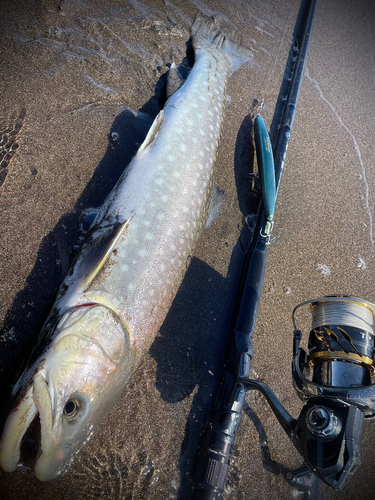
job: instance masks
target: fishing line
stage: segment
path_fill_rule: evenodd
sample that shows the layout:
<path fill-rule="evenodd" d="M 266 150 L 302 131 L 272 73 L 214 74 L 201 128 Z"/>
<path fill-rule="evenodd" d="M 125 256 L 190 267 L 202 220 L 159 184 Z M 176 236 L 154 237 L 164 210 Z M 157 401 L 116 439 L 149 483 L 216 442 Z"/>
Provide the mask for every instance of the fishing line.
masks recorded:
<path fill-rule="evenodd" d="M 312 301 L 306 301 L 295 308 L 293 314 L 293 322 L 296 327 L 295 313 L 302 306 L 309 305 L 312 313 L 312 323 L 308 345 L 310 367 L 313 371 L 312 381 L 328 386 L 337 386 L 344 387 L 349 383 L 360 386 L 366 386 L 371 384 L 371 376 L 375 375 L 374 353 L 375 349 L 374 324 L 374 304 L 356 297 L 339 295 L 326 297 Z M 294 335 L 301 333 L 297 328 Z"/>
<path fill-rule="evenodd" d="M 369 15 L 367 1 L 366 2 L 366 13 L 368 30 L 369 40 L 370 50 L 371 56 L 372 68 L 374 83 L 374 87 L 375 85 L 375 71 L 374 62 L 373 49 L 371 41 L 371 33 L 369 19 Z"/>
<path fill-rule="evenodd" d="M 353 302 L 333 301 L 326 301 L 320 302 L 314 307 L 312 314 L 312 329 L 316 329 L 323 325 L 337 325 L 348 326 L 366 331 L 373 334 L 374 317 L 372 311 L 362 304 Z"/>
<path fill-rule="evenodd" d="M 319 310 L 315 314 L 320 315 L 324 318 L 324 311 L 328 314 L 335 314 L 334 309 L 343 311 L 348 311 L 352 321 L 358 321 L 357 324 L 361 324 L 360 316 L 367 327 L 371 324 L 371 329 L 366 331 L 373 332 L 373 328 L 375 313 L 375 304 L 352 296 L 340 295 L 335 296 L 333 295 L 320 298 L 313 299 L 302 302 L 295 307 L 292 313 L 292 318 L 294 330 L 299 330 L 296 318 L 298 310 L 307 305 L 309 305 L 313 314 L 313 323 L 312 328 L 316 328 L 316 324 L 314 322 L 314 311 L 319 305 L 323 308 Z M 340 320 L 340 324 L 344 325 L 340 315 L 337 315 Z M 354 312 L 358 314 L 358 318 L 354 319 L 355 316 Z M 328 304 L 335 304 L 332 309 Z M 362 309 L 354 309 L 355 305 Z M 372 315 L 372 320 L 368 315 L 368 313 Z M 333 316 L 327 316 L 328 319 Z M 328 323 L 319 323 L 327 325 Z"/>
<path fill-rule="evenodd" d="M 278 47 L 277 53 L 275 58 L 271 69 L 268 73 L 268 77 L 266 81 L 265 89 L 263 93 L 263 97 L 261 98 L 259 107 L 257 109 L 257 114 L 261 114 L 264 108 L 265 95 L 267 94 L 268 88 L 272 74 L 273 74 L 275 68 L 278 61 L 280 52 L 283 45 L 287 30 L 287 26 L 289 23 L 290 18 L 293 10 L 294 5 L 290 10 L 287 18 L 284 25 L 283 33 L 281 41 Z M 297 4 L 297 2 L 294 3 Z"/>

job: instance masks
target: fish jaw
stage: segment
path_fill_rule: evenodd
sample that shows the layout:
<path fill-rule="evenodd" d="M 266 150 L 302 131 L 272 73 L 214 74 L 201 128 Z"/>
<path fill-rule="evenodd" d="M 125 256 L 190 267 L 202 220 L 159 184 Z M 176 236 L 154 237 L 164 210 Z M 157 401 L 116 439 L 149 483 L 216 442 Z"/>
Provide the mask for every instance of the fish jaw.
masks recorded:
<path fill-rule="evenodd" d="M 37 410 L 33 398 L 33 387 L 30 386 L 25 395 L 19 404 L 9 416 L 4 427 L 2 438 L 0 445 L 0 466 L 7 472 L 11 472 L 16 469 L 20 459 L 20 448 L 22 439 L 26 431 L 37 414 Z"/>
<path fill-rule="evenodd" d="M 91 402 L 89 397 L 85 393 L 80 393 L 68 398 L 71 400 L 79 401 L 82 414 L 79 417 L 79 421 L 74 421 L 70 427 L 67 423 L 67 419 L 64 415 L 64 411 L 57 413 L 57 419 L 58 425 L 55 425 L 53 430 L 48 424 L 48 411 L 45 410 L 49 403 L 48 399 L 40 399 L 39 415 L 41 426 L 41 435 L 39 456 L 34 467 L 34 471 L 37 478 L 41 481 L 49 481 L 62 474 L 69 464 L 71 458 L 91 436 L 94 425 L 91 418 L 95 410 L 98 411 Z M 34 393 L 35 391 L 35 379 L 34 381 Z"/>
<path fill-rule="evenodd" d="M 105 306 L 89 306 L 70 311 L 63 315 L 57 327 L 57 333 L 52 343 L 30 370 L 26 385 L 27 391 L 22 391 L 18 399 L 19 403 L 7 419 L 0 446 L 0 465 L 7 472 L 13 472 L 22 458 L 21 443 L 35 417 L 40 419 L 40 441 L 34 468 L 36 477 L 42 481 L 51 480 L 65 471 L 72 458 L 90 438 L 93 432 L 121 392 L 135 368 L 135 357 L 129 346 L 128 332 L 124 330 L 123 325 L 114 313 Z"/>

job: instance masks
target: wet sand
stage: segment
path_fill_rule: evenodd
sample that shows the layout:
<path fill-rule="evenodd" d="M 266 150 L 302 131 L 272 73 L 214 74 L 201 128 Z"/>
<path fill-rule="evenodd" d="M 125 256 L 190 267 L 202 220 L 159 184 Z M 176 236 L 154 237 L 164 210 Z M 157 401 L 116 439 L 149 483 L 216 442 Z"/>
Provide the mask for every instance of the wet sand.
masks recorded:
<path fill-rule="evenodd" d="M 159 108 L 158 99 L 168 65 L 184 60 L 191 25 L 197 13 L 216 14 L 226 34 L 252 49 L 255 57 L 230 78 L 228 90 L 231 100 L 226 113 L 217 166 L 217 183 L 227 194 L 222 213 L 202 237 L 183 284 L 158 337 L 129 385 L 95 436 L 81 452 L 65 476 L 45 484 L 28 474 L 0 472 L 0 497 L 7 499 L 83 498 L 188 499 L 189 479 L 200 430 L 211 404 L 241 257 L 238 241 L 244 216 L 251 208 L 244 203 L 245 169 L 255 170 L 251 131 L 254 99 L 264 99 L 266 124 L 271 123 L 300 2 L 296 1 L 182 2 L 93 2 L 49 0 L 31 3 L 3 1 L 1 5 L 0 46 L 2 55 L 0 129 L 14 128 L 12 156 L 8 165 L 0 164 L 3 183 L 0 187 L 0 315 L 4 326 L 0 350 L 3 401 L 23 347 L 41 322 L 61 279 L 59 247 L 73 243 L 77 230 L 77 220 L 82 209 L 100 204 L 136 151 Z M 292 310 L 298 302 L 331 293 L 348 293 L 374 301 L 374 238 L 371 216 L 374 212 L 375 154 L 373 150 L 375 65 L 375 8 L 368 1 L 319 2 L 289 150 L 278 199 L 274 235 L 281 235 L 269 249 L 267 270 L 255 338 L 253 375 L 271 386 L 291 414 L 298 416 L 301 405 L 291 384 Z M 294 494 L 278 472 L 277 462 L 292 468 L 302 463 L 261 396 L 253 394 L 248 401 L 265 430 L 272 462 L 263 463 L 258 431 L 252 422 L 244 416 L 227 485 L 227 499 L 288 499 Z M 375 423 L 370 421 L 365 424 L 362 465 L 351 482 L 341 493 L 323 488 L 324 499 L 348 499 L 372 498 L 375 485 L 372 468 L 371 442 L 375 437 Z"/>

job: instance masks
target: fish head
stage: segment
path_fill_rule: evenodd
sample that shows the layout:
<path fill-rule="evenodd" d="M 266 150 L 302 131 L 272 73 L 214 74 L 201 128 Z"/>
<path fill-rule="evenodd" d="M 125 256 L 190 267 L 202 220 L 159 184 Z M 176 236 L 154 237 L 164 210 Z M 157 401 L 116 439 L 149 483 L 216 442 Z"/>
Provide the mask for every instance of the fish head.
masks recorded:
<path fill-rule="evenodd" d="M 111 407 L 134 370 L 135 359 L 129 348 L 129 333 L 116 314 L 104 306 L 87 306 L 68 311 L 57 325 L 57 333 L 49 347 L 38 360 L 18 382 L 20 391 L 15 408 L 7 418 L 0 446 L 0 465 L 7 471 L 15 471 L 22 456 L 22 443 L 30 439 L 30 429 L 37 427 L 39 436 L 31 438 L 31 442 L 35 442 L 35 458 L 34 468 L 37 478 L 43 481 L 52 479 L 64 472 L 74 456 L 93 434 L 94 430 Z M 34 426 L 37 418 L 40 425 Z"/>

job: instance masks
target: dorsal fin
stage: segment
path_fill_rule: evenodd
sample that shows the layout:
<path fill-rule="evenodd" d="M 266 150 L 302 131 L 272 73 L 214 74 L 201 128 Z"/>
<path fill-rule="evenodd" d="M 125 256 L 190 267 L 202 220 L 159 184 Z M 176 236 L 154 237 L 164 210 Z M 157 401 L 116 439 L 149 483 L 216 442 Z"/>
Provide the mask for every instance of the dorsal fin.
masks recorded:
<path fill-rule="evenodd" d="M 167 97 L 169 98 L 180 88 L 183 83 L 178 74 L 177 65 L 173 62 L 168 72 L 167 83 L 166 91 L 167 93 Z"/>
<path fill-rule="evenodd" d="M 163 111 L 162 109 L 156 117 L 149 130 L 145 139 L 139 148 L 137 154 L 145 150 L 154 140 L 164 120 L 164 110 Z"/>

